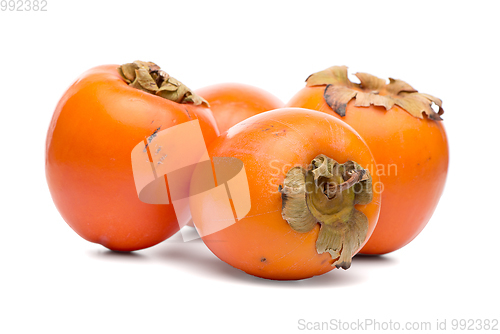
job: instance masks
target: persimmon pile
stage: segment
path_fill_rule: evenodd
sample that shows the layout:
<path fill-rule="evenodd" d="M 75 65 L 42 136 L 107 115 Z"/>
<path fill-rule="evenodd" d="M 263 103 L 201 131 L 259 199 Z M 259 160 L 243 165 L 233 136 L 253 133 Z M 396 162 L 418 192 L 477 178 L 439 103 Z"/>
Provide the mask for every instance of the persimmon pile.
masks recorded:
<path fill-rule="evenodd" d="M 46 143 L 46 177 L 53 200 L 62 217 L 73 230 L 85 239 L 115 251 L 130 252 L 154 246 L 170 237 L 191 220 L 206 246 L 221 260 L 251 275 L 273 280 L 297 280 L 324 274 L 336 268 L 349 269 L 356 253 L 385 254 L 405 246 L 421 232 L 433 214 L 444 188 L 448 167 L 448 143 L 442 120 L 442 101 L 434 96 L 419 92 L 406 82 L 392 78 L 387 81 L 365 73 L 356 73 L 360 83 L 349 80 L 346 66 L 335 66 L 308 76 L 305 86 L 285 104 L 269 92 L 247 84 L 219 83 L 193 91 L 152 62 L 136 61 L 128 64 L 98 66 L 82 74 L 65 93 L 57 105 L 49 127 Z"/>

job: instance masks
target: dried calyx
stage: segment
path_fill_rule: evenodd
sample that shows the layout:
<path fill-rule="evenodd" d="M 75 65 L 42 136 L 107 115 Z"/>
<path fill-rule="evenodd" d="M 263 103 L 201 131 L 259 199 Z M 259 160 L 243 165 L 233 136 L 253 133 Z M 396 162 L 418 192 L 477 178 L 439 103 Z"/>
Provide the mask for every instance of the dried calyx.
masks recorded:
<path fill-rule="evenodd" d="M 351 161 L 341 164 L 324 155 L 319 155 L 313 160 L 308 169 L 300 167 L 293 167 L 287 173 L 283 185 L 279 188 L 282 198 L 282 215 L 294 231 L 301 232 L 310 232 L 318 222 L 321 226 L 316 244 L 316 249 L 319 254 L 328 252 L 334 260 L 332 264 L 338 268 L 349 269 L 352 257 L 366 239 L 368 231 L 368 219 L 363 213 L 355 208 L 356 203 L 362 205 L 370 203 L 372 199 L 372 182 L 370 173 L 355 162 Z"/>
<path fill-rule="evenodd" d="M 307 86 L 317 86 L 326 85 L 324 96 L 326 102 L 335 112 L 341 116 L 345 116 L 346 108 L 347 104 L 351 99 L 355 99 L 355 106 L 362 107 L 367 107 L 371 105 L 381 106 L 388 110 L 397 105 L 413 116 L 419 118 L 423 118 L 423 113 L 433 120 L 442 120 L 441 115 L 445 112 L 442 108 L 442 102 L 439 98 L 426 94 L 420 93 L 407 83 L 401 80 L 389 78 L 388 85 L 385 80 L 366 73 L 357 73 L 355 74 L 360 81 L 359 85 L 350 81 L 347 74 L 347 67 L 343 66 L 335 66 L 311 75 L 306 79 Z M 439 107 L 437 114 L 432 108 L 433 103 Z"/>
<path fill-rule="evenodd" d="M 186 86 L 174 78 L 170 76 L 157 65 L 155 63 L 149 62 L 135 61 L 135 62 L 125 64 L 119 67 L 118 71 L 121 76 L 130 86 L 147 92 L 178 103 L 191 103 L 195 105 L 202 105 L 209 107 L 208 102 L 193 92 Z"/>

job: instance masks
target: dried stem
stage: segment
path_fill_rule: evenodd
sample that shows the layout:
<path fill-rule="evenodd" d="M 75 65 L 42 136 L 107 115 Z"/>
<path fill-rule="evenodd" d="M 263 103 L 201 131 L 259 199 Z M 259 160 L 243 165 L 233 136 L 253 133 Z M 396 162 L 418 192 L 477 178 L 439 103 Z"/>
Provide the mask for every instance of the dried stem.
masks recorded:
<path fill-rule="evenodd" d="M 367 179 L 363 177 L 367 176 L 366 175 L 366 169 L 361 169 L 359 170 L 352 170 L 349 172 L 350 178 L 346 181 L 340 184 L 332 183 L 334 182 L 325 183 L 325 187 L 324 192 L 326 196 L 330 199 L 334 198 L 338 194 L 352 187 L 358 183 Z"/>

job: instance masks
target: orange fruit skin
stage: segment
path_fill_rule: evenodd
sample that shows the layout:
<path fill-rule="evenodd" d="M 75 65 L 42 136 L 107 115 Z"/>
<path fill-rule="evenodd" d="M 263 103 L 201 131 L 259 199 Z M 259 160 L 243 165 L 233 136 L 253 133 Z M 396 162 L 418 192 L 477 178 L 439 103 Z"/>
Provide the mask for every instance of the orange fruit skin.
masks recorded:
<path fill-rule="evenodd" d="M 198 89 L 196 93 L 205 99 L 210 105 L 210 107 L 217 122 L 220 133 L 224 132 L 234 125 L 254 115 L 267 111 L 283 107 L 284 103 L 274 95 L 260 88 L 245 84 L 237 83 L 221 83 Z"/>
<path fill-rule="evenodd" d="M 354 128 L 368 144 L 378 165 L 373 174 L 378 173 L 383 186 L 381 212 L 377 226 L 371 237 L 360 252 L 366 254 L 385 254 L 401 248 L 414 239 L 424 228 L 433 214 L 443 191 L 447 175 L 449 158 L 448 142 L 443 122 L 431 120 L 427 118 L 421 119 L 412 116 L 397 105 L 387 111 L 382 107 L 355 107 L 353 99 L 347 104 L 345 117 L 341 117 L 328 106 L 323 97 L 324 86 L 302 88 L 286 105 L 290 107 L 298 107 L 314 109 L 328 114 L 340 119 Z"/>
<path fill-rule="evenodd" d="M 333 259 L 328 253 L 318 254 L 315 245 L 319 230 L 319 223 L 311 232 L 301 233 L 294 231 L 282 217 L 282 199 L 278 187 L 283 184 L 286 173 L 294 166 L 301 166 L 306 168 L 317 155 L 324 154 L 343 164 L 346 160 L 353 160 L 365 166 L 375 163 L 372 155 L 366 144 L 351 127 L 331 116 L 316 111 L 296 108 L 284 108 L 274 110 L 254 116 L 234 126 L 224 133 L 209 146 L 209 157 L 227 157 L 238 158 L 243 162 L 248 181 L 251 203 L 250 212 L 243 218 L 226 228 L 214 233 L 202 236 L 203 241 L 217 257 L 236 268 L 258 277 L 277 280 L 292 280 L 303 279 L 323 274 L 332 270 Z M 201 230 L 214 223 L 203 209 L 207 207 L 216 209 L 219 204 L 207 195 L 200 206 L 191 206 L 196 227 Z M 356 208 L 364 213 L 369 219 L 369 236 L 375 227 L 380 207 L 380 194 L 374 193 L 373 201 L 366 205 L 357 205 Z M 373 178 L 374 183 L 379 182 L 376 174 Z"/>
<path fill-rule="evenodd" d="M 218 135 L 215 121 L 209 109 L 192 105 L 175 103 L 128 86 L 117 72 L 118 65 L 103 65 L 83 73 L 64 94 L 56 108 L 47 133 L 45 167 L 47 181 L 52 198 L 59 212 L 72 229 L 85 239 L 117 251 L 134 251 L 152 246 L 170 237 L 180 228 L 172 205 L 147 204 L 140 201 L 136 191 L 131 162 L 132 149 L 151 135 L 158 129 L 163 130 L 174 125 L 195 119 L 199 120 L 206 142 L 212 142 Z"/>

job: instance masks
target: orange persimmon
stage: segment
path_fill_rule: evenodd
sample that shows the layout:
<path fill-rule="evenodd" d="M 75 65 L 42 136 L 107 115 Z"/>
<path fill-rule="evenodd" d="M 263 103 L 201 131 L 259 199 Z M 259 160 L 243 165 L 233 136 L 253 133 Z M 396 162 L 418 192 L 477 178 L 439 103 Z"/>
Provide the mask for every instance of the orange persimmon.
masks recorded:
<path fill-rule="evenodd" d="M 237 83 L 222 83 L 200 88 L 194 92 L 204 98 L 210 105 L 210 107 L 217 122 L 220 133 L 222 133 L 237 123 L 254 115 L 267 111 L 283 107 L 284 103 L 275 96 L 268 92 L 260 88 L 245 84 Z"/>
<path fill-rule="evenodd" d="M 312 110 L 297 108 L 284 108 L 270 111 L 253 116 L 233 126 L 210 145 L 208 150 L 216 176 L 214 191 L 201 191 L 214 187 L 201 185 L 212 176 L 210 168 L 205 172 L 195 172 L 191 184 L 191 206 L 193 221 L 204 242 L 215 255 L 232 266 L 259 277 L 280 280 L 302 279 L 326 273 L 336 267 L 349 268 L 351 260 L 372 233 L 379 215 L 380 195 L 377 191 L 378 179 L 376 175 L 371 176 L 368 170 L 375 162 L 367 145 L 351 127 L 332 116 Z M 218 169 L 235 170 L 223 164 L 233 160 L 241 162 L 242 175 L 246 175 L 246 179 L 237 186 L 224 175 L 218 173 Z M 246 205 L 240 199 L 245 190 L 243 184 L 248 188 L 248 210 L 243 216 L 240 209 Z M 231 200 L 224 201 L 226 188 Z M 233 224 L 226 223 L 234 218 Z"/>
<path fill-rule="evenodd" d="M 434 211 L 442 193 L 447 175 L 448 163 L 448 145 L 446 133 L 440 116 L 443 112 L 441 100 L 430 95 L 419 93 L 408 84 L 400 80 L 391 79 L 388 84 L 384 80 L 365 73 L 357 73 L 360 83 L 352 83 L 347 76 L 347 67 L 337 66 L 311 75 L 307 80 L 307 87 L 303 88 L 286 104 L 290 107 L 299 107 L 315 109 L 336 117 L 353 127 L 368 144 L 378 164 L 372 174 L 379 174 L 383 187 L 381 213 L 375 231 L 361 251 L 366 254 L 382 254 L 394 251 L 406 245 L 418 235 L 426 225 Z M 432 108 L 433 103 L 439 107 L 437 114 Z"/>
<path fill-rule="evenodd" d="M 87 240 L 117 251 L 131 251 L 150 247 L 170 237 L 186 222 L 178 222 L 172 205 L 143 203 L 139 198 L 132 169 L 131 152 L 137 144 L 144 143 L 160 131 L 191 120 L 198 120 L 207 144 L 219 136 L 215 121 L 205 102 L 186 87 L 151 63 L 135 62 L 123 65 L 106 65 L 93 68 L 81 75 L 71 87 L 66 91 L 56 107 L 47 135 L 45 168 L 48 185 L 55 205 L 66 222 L 81 236 Z M 148 152 L 144 149 L 143 158 L 148 161 Z"/>

